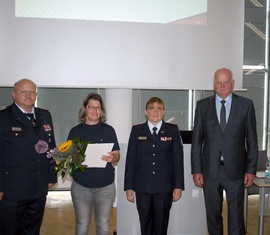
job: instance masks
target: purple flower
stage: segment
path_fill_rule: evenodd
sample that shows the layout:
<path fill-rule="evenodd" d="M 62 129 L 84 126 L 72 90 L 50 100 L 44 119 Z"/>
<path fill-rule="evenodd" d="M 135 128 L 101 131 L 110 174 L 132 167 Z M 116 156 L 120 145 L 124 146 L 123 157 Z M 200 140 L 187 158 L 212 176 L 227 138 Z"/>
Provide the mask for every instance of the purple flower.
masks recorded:
<path fill-rule="evenodd" d="M 48 152 L 46 156 L 49 160 L 52 156 L 52 152 Z"/>
<path fill-rule="evenodd" d="M 46 153 L 48 149 L 48 145 L 47 142 L 43 141 L 44 140 L 40 140 L 36 143 L 35 147 L 35 151 L 36 149 L 37 153 L 41 154 Z"/>
<path fill-rule="evenodd" d="M 57 149 L 55 148 L 50 150 L 46 153 L 48 154 L 45 156 L 49 159 L 53 157 L 57 152 Z"/>

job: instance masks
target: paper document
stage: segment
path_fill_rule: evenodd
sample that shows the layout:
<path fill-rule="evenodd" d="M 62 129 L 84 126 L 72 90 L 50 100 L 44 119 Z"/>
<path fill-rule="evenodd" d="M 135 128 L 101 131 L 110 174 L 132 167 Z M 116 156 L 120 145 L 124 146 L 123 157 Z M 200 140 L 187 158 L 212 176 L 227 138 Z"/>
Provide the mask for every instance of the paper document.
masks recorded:
<path fill-rule="evenodd" d="M 103 168 L 106 167 L 107 162 L 101 159 L 102 155 L 107 155 L 109 151 L 111 153 L 114 143 L 98 143 L 96 144 L 88 144 L 87 149 L 86 147 L 85 156 L 86 154 L 85 161 L 82 163 L 90 167 L 99 167 Z"/>

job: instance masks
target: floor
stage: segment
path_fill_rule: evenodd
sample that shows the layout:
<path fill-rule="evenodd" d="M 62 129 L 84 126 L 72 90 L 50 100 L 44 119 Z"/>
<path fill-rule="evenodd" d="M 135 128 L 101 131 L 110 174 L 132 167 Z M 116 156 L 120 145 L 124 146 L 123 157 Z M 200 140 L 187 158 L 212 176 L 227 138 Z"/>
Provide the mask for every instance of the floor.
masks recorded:
<path fill-rule="evenodd" d="M 45 212 L 40 235 L 74 235 L 75 227 L 75 219 L 73 206 L 69 191 L 50 191 L 48 195 L 47 200 Z M 117 209 L 113 207 L 111 215 L 111 230 L 110 235 L 116 230 L 117 223 L 116 225 L 116 213 Z M 96 235 L 95 229 L 94 218 L 92 218 L 90 229 L 90 235 Z"/>
<path fill-rule="evenodd" d="M 41 229 L 41 235 L 74 235 L 74 228 L 75 220 L 73 207 L 69 191 L 55 191 L 53 192 L 49 192 L 43 222 Z M 248 204 L 248 228 L 247 235 L 256 235 L 258 231 L 258 195 L 254 195 L 249 197 Z M 111 217 L 111 230 L 110 234 L 113 235 L 114 231 L 116 231 L 117 227 L 116 217 L 117 209 L 113 207 Z M 264 229 L 264 234 L 270 234 L 270 201 L 269 203 L 268 210 L 268 214 L 265 218 Z M 90 235 L 96 235 L 95 230 L 94 220 L 92 220 L 90 228 Z M 223 216 L 225 225 L 227 222 L 226 216 L 227 216 L 226 204 L 224 203 L 224 212 Z M 224 235 L 228 234 L 227 233 L 227 229 L 225 227 Z M 126 235 L 125 233 L 120 235 Z"/>

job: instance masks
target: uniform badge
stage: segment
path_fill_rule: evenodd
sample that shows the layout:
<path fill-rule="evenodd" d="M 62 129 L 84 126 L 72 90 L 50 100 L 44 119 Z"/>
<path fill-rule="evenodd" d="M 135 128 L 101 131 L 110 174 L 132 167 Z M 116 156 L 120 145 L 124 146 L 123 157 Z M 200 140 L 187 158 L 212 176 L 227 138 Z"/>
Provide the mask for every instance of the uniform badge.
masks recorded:
<path fill-rule="evenodd" d="M 172 139 L 172 137 L 161 137 L 161 141 L 171 141 Z"/>
<path fill-rule="evenodd" d="M 51 131 L 52 130 L 49 124 L 45 125 L 43 125 L 45 131 Z"/>

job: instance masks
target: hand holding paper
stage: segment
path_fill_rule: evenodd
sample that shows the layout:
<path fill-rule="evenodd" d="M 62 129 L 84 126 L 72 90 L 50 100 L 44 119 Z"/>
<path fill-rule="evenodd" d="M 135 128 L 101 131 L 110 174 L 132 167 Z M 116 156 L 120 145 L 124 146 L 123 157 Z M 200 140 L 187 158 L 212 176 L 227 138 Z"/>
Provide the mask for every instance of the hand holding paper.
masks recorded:
<path fill-rule="evenodd" d="M 106 167 L 107 162 L 110 162 L 105 159 L 112 158 L 114 157 L 110 154 L 114 144 L 112 143 L 99 143 L 97 144 L 88 144 L 88 145 L 85 152 L 86 157 L 85 158 L 84 164 L 85 164 L 89 167 L 102 167 L 102 168 Z"/>
<path fill-rule="evenodd" d="M 107 154 L 102 155 L 101 159 L 104 161 L 108 162 L 112 162 L 113 158 L 112 152 L 108 152 Z"/>

